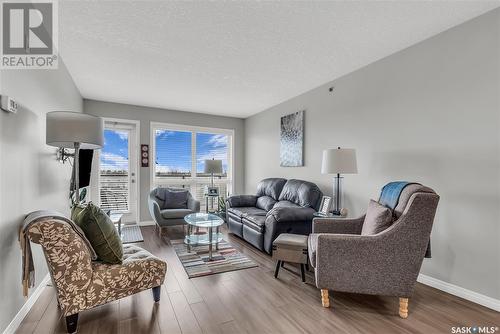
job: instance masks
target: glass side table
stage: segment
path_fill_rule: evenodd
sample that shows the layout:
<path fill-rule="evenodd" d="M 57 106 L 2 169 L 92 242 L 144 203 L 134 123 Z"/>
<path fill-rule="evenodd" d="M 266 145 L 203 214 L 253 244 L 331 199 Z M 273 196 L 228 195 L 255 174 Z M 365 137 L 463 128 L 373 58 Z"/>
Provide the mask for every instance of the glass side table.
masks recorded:
<path fill-rule="evenodd" d="M 209 254 L 208 261 L 213 261 L 212 256 L 213 244 L 218 250 L 218 245 L 223 237 L 222 233 L 219 233 L 219 228 L 225 221 L 215 214 L 205 213 L 194 213 L 186 216 L 184 219 L 188 225 L 188 231 L 184 241 L 187 246 L 189 253 L 191 250 L 191 246 L 202 245 L 208 245 Z M 192 233 L 193 227 L 200 228 L 208 228 L 208 234 L 204 234 Z"/>

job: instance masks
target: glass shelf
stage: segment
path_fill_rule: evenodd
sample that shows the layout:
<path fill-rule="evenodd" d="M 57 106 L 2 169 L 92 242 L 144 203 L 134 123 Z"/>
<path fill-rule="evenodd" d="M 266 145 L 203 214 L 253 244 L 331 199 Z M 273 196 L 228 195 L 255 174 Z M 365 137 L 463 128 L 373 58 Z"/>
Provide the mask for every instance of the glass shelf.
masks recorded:
<path fill-rule="evenodd" d="M 184 243 L 190 245 L 207 245 L 211 242 L 209 240 L 209 236 L 208 232 L 203 234 L 195 234 L 187 235 L 184 240 Z M 212 244 L 214 245 L 217 243 L 221 242 L 223 239 L 223 234 L 221 233 L 216 233 L 214 232 L 212 236 Z"/>
<path fill-rule="evenodd" d="M 225 222 L 220 217 L 214 214 L 208 213 L 194 213 L 186 216 L 184 219 L 188 224 L 197 227 L 203 227 L 207 228 L 216 227 L 221 225 Z"/>

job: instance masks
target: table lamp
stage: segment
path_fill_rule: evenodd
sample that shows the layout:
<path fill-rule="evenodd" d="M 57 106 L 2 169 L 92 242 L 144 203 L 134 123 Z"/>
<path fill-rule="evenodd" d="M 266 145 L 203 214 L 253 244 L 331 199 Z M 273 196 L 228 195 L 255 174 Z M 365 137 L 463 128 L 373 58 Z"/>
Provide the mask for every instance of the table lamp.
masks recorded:
<path fill-rule="evenodd" d="M 75 196 L 75 202 L 77 205 L 80 201 L 79 190 L 79 153 L 80 149 L 98 149 L 102 147 L 104 143 L 103 132 L 104 126 L 102 118 L 82 113 L 62 111 L 47 112 L 46 119 L 46 145 L 57 147 L 62 149 L 62 158 L 74 157 L 72 176 L 73 181 L 71 187 L 72 192 Z M 65 152 L 66 148 L 75 149 L 74 154 L 69 154 Z"/>
<path fill-rule="evenodd" d="M 204 173 L 209 174 L 211 174 L 211 187 L 214 187 L 214 174 L 220 174 L 223 172 L 222 167 L 222 160 L 218 160 L 213 159 L 209 160 L 205 160 L 205 162 Z"/>
<path fill-rule="evenodd" d="M 341 178 L 342 180 L 341 174 L 357 174 L 357 162 L 355 149 L 339 148 L 336 149 L 328 149 L 323 151 L 322 164 L 322 168 L 321 170 L 322 174 L 335 174 L 333 188 L 333 193 L 335 197 L 333 215 L 340 215 L 341 205 Z"/>

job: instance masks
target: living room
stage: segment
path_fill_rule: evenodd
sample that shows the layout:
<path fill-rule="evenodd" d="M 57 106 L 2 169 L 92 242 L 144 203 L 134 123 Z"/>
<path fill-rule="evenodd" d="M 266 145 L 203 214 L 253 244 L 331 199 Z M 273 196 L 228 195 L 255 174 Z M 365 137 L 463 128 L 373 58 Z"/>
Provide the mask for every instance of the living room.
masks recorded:
<path fill-rule="evenodd" d="M 4 333 L 329 333 L 499 333 L 500 321 L 500 1 L 321 1 L 299 2 L 25 1 L 2 0 L 2 60 L 0 72 L 0 223 L 1 275 L 0 330 Z"/>

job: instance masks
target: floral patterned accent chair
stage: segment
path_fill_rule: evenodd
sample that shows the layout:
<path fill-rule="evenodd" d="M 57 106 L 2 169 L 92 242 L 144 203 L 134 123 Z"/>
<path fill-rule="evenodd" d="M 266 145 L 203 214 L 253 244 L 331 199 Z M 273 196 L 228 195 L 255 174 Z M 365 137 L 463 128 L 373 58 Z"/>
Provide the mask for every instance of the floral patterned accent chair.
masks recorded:
<path fill-rule="evenodd" d="M 79 312 L 140 292 L 147 289 L 152 289 L 154 301 L 159 303 L 160 297 L 160 288 L 165 278 L 167 267 L 167 263 L 141 248 L 130 244 L 123 245 L 124 253 L 123 263 L 113 265 L 91 260 L 91 255 L 83 240 L 74 230 L 71 225 L 63 221 L 55 219 L 48 219 L 35 222 L 29 227 L 28 232 L 29 239 L 33 242 L 41 245 L 46 259 L 51 277 L 55 287 L 59 306 L 66 319 L 68 333 L 76 332 Z"/>

